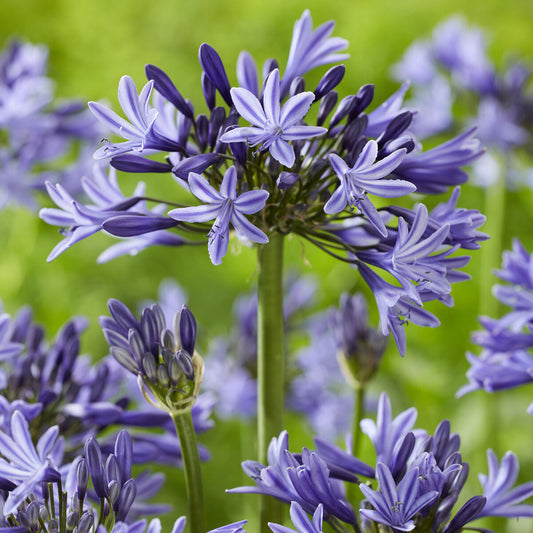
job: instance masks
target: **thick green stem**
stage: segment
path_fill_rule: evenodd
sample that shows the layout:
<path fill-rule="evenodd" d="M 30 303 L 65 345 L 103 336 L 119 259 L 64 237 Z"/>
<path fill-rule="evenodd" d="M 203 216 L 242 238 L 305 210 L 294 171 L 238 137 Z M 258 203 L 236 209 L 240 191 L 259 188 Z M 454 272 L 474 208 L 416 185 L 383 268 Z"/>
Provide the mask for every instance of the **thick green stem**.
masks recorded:
<path fill-rule="evenodd" d="M 189 529 L 191 533 L 206 533 L 203 494 L 203 490 L 201 466 L 196 437 L 190 410 L 182 411 L 171 415 L 175 425 L 177 432 L 179 438 L 185 474 L 188 505 L 188 519 Z"/>
<path fill-rule="evenodd" d="M 283 261 L 283 235 L 275 233 L 269 236 L 271 242 L 259 248 L 258 261 L 258 304 L 257 343 L 258 403 L 257 428 L 259 462 L 266 464 L 268 444 L 273 437 L 277 437 L 283 428 L 284 390 L 284 375 L 285 371 L 283 301 L 282 283 Z M 261 496 L 261 531 L 269 531 L 267 521 L 282 523 L 284 505 L 271 497 Z"/>

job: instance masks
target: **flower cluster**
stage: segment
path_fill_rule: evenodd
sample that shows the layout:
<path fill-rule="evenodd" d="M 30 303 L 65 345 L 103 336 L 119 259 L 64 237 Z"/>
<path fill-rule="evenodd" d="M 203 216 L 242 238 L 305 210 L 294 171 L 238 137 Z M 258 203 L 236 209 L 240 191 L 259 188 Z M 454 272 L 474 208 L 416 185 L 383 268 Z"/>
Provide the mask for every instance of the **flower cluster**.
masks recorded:
<path fill-rule="evenodd" d="M 528 89 L 529 69 L 519 61 L 509 61 L 504 71 L 499 72 L 487 54 L 487 38 L 480 28 L 468 26 L 460 16 L 454 16 L 440 24 L 434 29 L 431 38 L 417 40 L 408 48 L 403 57 L 393 68 L 394 78 L 401 80 L 410 79 L 414 86 L 414 95 L 409 105 L 418 110 L 411 128 L 422 137 L 442 132 L 457 126 L 457 116 L 461 123 L 477 124 L 479 139 L 492 149 L 474 166 L 476 182 L 488 186 L 500 177 L 504 169 L 508 185 L 531 184 L 529 178 L 531 174 L 517 156 L 516 149 L 528 148 L 531 144 L 533 109 L 533 95 Z M 500 168 L 501 164 L 497 156 L 498 151 L 506 154 L 505 169 Z"/>
<path fill-rule="evenodd" d="M 47 75 L 48 51 L 44 45 L 36 45 L 13 40 L 0 55 L 0 208 L 10 204 L 22 205 L 34 210 L 39 206 L 36 197 L 37 191 L 44 191 L 45 180 L 60 182 L 73 193 L 79 192 L 79 176 L 87 172 L 92 166 L 91 157 L 92 146 L 103 136 L 103 130 L 86 109 L 81 101 L 54 102 L 54 82 Z M 78 159 L 70 165 L 57 170 L 57 162 L 75 150 Z"/>
<path fill-rule="evenodd" d="M 245 51 L 238 58 L 236 73 L 239 86 L 232 87 L 220 55 L 207 43 L 199 47 L 203 91 L 208 112 L 196 114 L 191 103 L 183 97 L 167 74 L 154 65 L 146 66 L 147 84 L 139 91 L 129 75 L 120 79 L 118 97 L 126 119 L 96 101 L 88 104 L 95 117 L 124 141 L 106 143 L 94 153 L 97 160 L 108 159 L 114 168 L 131 173 L 168 173 L 200 203 L 196 206 L 146 197 L 139 187 L 131 197 L 123 197 L 114 181 L 97 177 L 100 187 L 88 180 L 83 185 L 92 203 L 85 205 L 72 200 L 63 190 L 48 183 L 48 191 L 59 208 L 42 210 L 42 219 L 66 229 L 66 239 L 49 255 L 51 260 L 79 240 L 101 230 L 127 240 L 101 256 L 100 261 L 157 244 L 176 246 L 188 243 L 202 243 L 206 235 L 210 261 L 219 265 L 227 252 L 231 226 L 240 239 L 265 246 L 273 235 L 295 235 L 341 260 L 356 266 L 376 296 L 384 335 L 392 330 L 401 353 L 406 350 L 402 325 L 410 321 L 423 326 L 436 326 L 439 321 L 421 307 L 429 300 L 450 301 L 451 283 L 467 277 L 453 270 L 462 267 L 469 259 L 450 257 L 459 247 L 472 248 L 486 236 L 476 231 L 484 219 L 478 212 L 458 209 L 453 202 L 447 204 L 449 223 L 441 224 L 438 211 L 429 215 L 423 204 L 414 210 L 387 205 L 383 199 L 401 197 L 415 191 L 426 194 L 442 193 L 468 179 L 463 168 L 484 152 L 472 129 L 425 152 L 410 128 L 414 113 L 402 107 L 406 85 L 370 112 L 374 86 L 365 84 L 356 94 L 340 98 L 335 89 L 344 76 L 344 65 L 331 66 L 313 91 L 305 90 L 304 74 L 316 67 L 345 59 L 346 40 L 330 36 L 334 28 L 331 22 L 314 29 L 308 10 L 295 24 L 287 66 L 282 71 L 275 60 L 266 61 L 261 81 L 255 60 Z M 374 271 L 374 267 L 394 276 L 400 285 L 392 285 Z M 146 201 L 155 202 L 155 208 L 146 209 Z M 166 204 L 174 207 L 165 214 Z"/>
<path fill-rule="evenodd" d="M 513 309 L 499 319 L 484 316 L 479 318 L 484 330 L 473 334 L 472 341 L 482 347 L 482 352 L 478 357 L 471 353 L 466 356 L 471 365 L 467 373 L 469 384 L 460 389 L 458 395 L 484 388 L 488 393 L 519 386 L 533 381 L 533 357 L 530 352 L 533 345 L 533 257 L 517 239 L 513 243 L 513 249 L 503 253 L 503 266 L 495 274 L 509 285 L 496 284 L 493 288 L 493 294 L 501 303 Z M 533 415 L 533 402 L 529 407 L 528 412 Z"/>
<path fill-rule="evenodd" d="M 533 495 L 533 481 L 514 487 L 519 471 L 517 456 L 508 451 L 499 464 L 494 452 L 488 451 L 489 475 L 479 475 L 483 491 L 481 495 L 471 497 L 456 512 L 452 511 L 468 478 L 469 466 L 461 459 L 459 436 L 450 432 L 450 423 L 446 420 L 440 423 L 432 436 L 424 431 L 413 429 L 417 414 L 413 407 L 393 418 L 389 398 L 383 392 L 379 402 L 377 420 L 363 419 L 360 427 L 373 443 L 376 454 L 376 464 L 372 466 L 323 439 L 315 438 L 316 451 L 302 450 L 302 454 L 290 452 L 287 431 L 272 440 L 269 450 L 269 462 L 267 466 L 254 461 L 245 461 L 242 467 L 257 485 L 230 489 L 230 493 L 256 493 L 272 496 L 291 505 L 291 516 L 302 533 L 322 531 L 318 523 L 323 517 L 336 531 L 340 521 L 354 526 L 356 531 L 368 532 L 375 531 L 378 525 L 390 527 L 394 531 L 432 531 L 446 533 L 457 532 L 475 519 L 489 516 L 522 517 L 533 517 L 533 505 L 522 503 Z M 363 497 L 357 515 L 348 497 L 343 482 L 358 484 Z M 301 517 L 301 510 L 314 515 L 313 524 Z M 272 530 L 286 533 L 287 529 Z"/>

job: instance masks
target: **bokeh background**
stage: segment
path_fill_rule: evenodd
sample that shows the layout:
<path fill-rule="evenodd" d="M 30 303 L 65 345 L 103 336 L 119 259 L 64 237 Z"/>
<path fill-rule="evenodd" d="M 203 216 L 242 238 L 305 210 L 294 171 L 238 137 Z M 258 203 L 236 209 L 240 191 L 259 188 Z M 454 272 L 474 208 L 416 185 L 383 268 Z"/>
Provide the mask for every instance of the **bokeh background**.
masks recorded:
<path fill-rule="evenodd" d="M 0 45 L 15 36 L 33 43 L 45 43 L 50 49 L 50 76 L 56 80 L 58 97 L 77 97 L 87 100 L 107 100 L 118 111 L 116 96 L 119 77 L 128 73 L 141 86 L 144 82 L 144 64 L 153 63 L 167 71 L 183 94 L 203 110 L 197 49 L 203 41 L 213 45 L 222 57 L 231 80 L 235 82 L 234 65 L 240 50 L 249 50 L 260 64 L 270 56 L 278 59 L 282 67 L 287 57 L 293 22 L 309 7 L 316 25 L 332 18 L 337 22 L 335 34 L 350 40 L 346 77 L 339 88 L 342 97 L 368 82 L 376 85 L 375 102 L 381 102 L 398 87 L 390 78 L 390 67 L 414 39 L 429 35 L 435 25 L 454 13 L 462 14 L 468 22 L 484 28 L 490 40 L 490 57 L 499 66 L 513 53 L 533 65 L 533 3 L 529 0 L 435 0 L 431 2 L 388 0 L 369 2 L 350 0 L 323 1 L 199 0 L 190 1 L 162 0 L 0 0 Z M 219 268 L 210 264 L 206 249 L 149 249 L 134 257 L 124 257 L 103 265 L 96 265 L 96 256 L 110 243 L 110 237 L 99 235 L 82 242 L 48 265 L 45 257 L 61 237 L 34 214 L 20 208 L 0 211 L 0 296 L 7 312 L 14 313 L 22 304 L 30 304 L 51 335 L 73 314 L 87 315 L 92 322 L 84 338 L 83 350 L 98 358 L 108 353 L 96 319 L 106 312 L 106 299 L 115 297 L 134 307 L 143 299 L 156 299 L 159 283 L 168 277 L 177 280 L 189 294 L 189 303 L 202 327 L 204 338 L 225 333 L 230 328 L 232 302 L 238 293 L 249 290 L 255 280 L 255 251 L 235 246 Z M 492 398 L 481 391 L 457 400 L 454 393 L 466 382 L 466 351 L 475 348 L 469 341 L 470 334 L 477 326 L 481 295 L 490 289 L 479 285 L 479 272 L 498 266 L 483 261 L 481 253 L 474 253 L 468 269 L 473 279 L 454 288 L 455 308 L 449 309 L 437 304 L 431 308 L 443 322 L 440 328 L 429 330 L 409 326 L 407 355 L 402 359 L 391 342 L 380 375 L 370 390 L 375 395 L 385 389 L 393 399 L 394 413 L 415 405 L 419 412 L 418 426 L 432 430 L 441 419 L 450 418 L 454 430 L 462 434 L 464 458 L 474 464 L 472 472 L 486 470 L 484 450 L 489 444 L 501 454 L 511 448 L 520 455 L 524 479 L 533 471 L 531 444 L 533 421 L 526 413 L 532 390 L 509 391 Z M 238 462 L 255 454 L 246 447 L 253 441 L 252 433 L 237 422 L 222 422 L 201 440 L 210 448 L 214 459 L 205 466 L 211 527 L 244 517 L 255 505 L 255 496 L 226 495 L 222 490 L 244 482 Z M 312 275 L 320 282 L 316 297 L 320 308 L 336 303 L 341 292 L 361 288 L 355 271 L 290 238 L 287 244 L 286 267 L 300 275 Z M 527 189 L 506 194 L 504 248 L 509 249 L 513 236 L 519 236 L 527 248 L 533 249 L 533 194 Z M 167 516 L 166 525 L 184 510 L 182 477 L 171 475 L 162 501 L 178 501 L 176 515 Z M 306 422 L 290 414 L 287 420 L 294 448 L 312 444 Z M 483 210 L 484 198 L 482 190 L 466 185 L 460 199 L 461 206 Z M 149 193 L 173 194 L 174 183 L 162 175 L 151 175 L 146 179 Z M 134 189 L 136 175 L 122 176 L 121 186 L 127 195 Z M 470 481 L 473 490 L 478 488 L 474 475 Z M 487 425 L 487 417 L 498 423 Z M 484 229 L 490 233 L 490 219 Z"/>

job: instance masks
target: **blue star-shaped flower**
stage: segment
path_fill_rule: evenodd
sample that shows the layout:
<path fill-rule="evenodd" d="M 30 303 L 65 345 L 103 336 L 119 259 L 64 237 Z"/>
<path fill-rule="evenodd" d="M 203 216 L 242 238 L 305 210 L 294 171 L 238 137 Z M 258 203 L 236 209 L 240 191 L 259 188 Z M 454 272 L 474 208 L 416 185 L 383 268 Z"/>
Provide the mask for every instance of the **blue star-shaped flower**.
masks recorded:
<path fill-rule="evenodd" d="M 423 508 L 434 503 L 440 494 L 436 491 L 431 491 L 419 496 L 417 488 L 419 475 L 417 467 L 408 471 L 397 487 L 388 467 L 382 463 L 378 463 L 376 469 L 376 476 L 381 490 L 376 492 L 362 482 L 359 487 L 374 509 L 361 509 L 360 514 L 371 521 L 387 525 L 397 531 L 411 531 L 416 527 L 413 518 Z"/>
<path fill-rule="evenodd" d="M 378 148 L 376 141 L 370 140 L 364 147 L 355 164 L 352 168 L 339 156 L 333 153 L 329 156 L 331 165 L 341 182 L 340 186 L 332 195 L 324 207 L 324 211 L 328 214 L 340 213 L 348 204 L 358 207 L 374 226 L 383 236 L 387 236 L 387 230 L 376 208 L 368 198 L 366 193 L 371 193 L 384 198 L 398 197 L 413 192 L 417 188 L 411 183 L 399 179 L 387 180 L 381 179 L 388 175 L 401 163 L 406 153 L 405 149 L 399 149 L 376 163 Z"/>
<path fill-rule="evenodd" d="M 293 148 L 288 141 L 306 139 L 321 135 L 326 132 L 327 128 L 299 124 L 307 113 L 315 97 L 313 92 L 303 92 L 289 98 L 282 108 L 280 102 L 280 89 L 279 70 L 275 69 L 270 74 L 266 81 L 263 94 L 263 105 L 253 93 L 243 88 L 231 88 L 231 94 L 234 105 L 241 116 L 251 123 L 252 127 L 238 127 L 225 132 L 219 139 L 223 142 L 228 143 L 245 141 L 251 146 L 260 145 L 261 150 L 269 150 L 272 157 L 287 167 L 292 167 L 295 161 L 295 154 Z"/>
<path fill-rule="evenodd" d="M 219 192 L 214 189 L 205 178 L 192 172 L 189 175 L 189 185 L 192 193 L 207 205 L 173 209 L 167 214 L 176 220 L 188 222 L 204 222 L 216 219 L 209 234 L 208 250 L 212 262 L 216 265 L 221 264 L 223 258 L 227 251 L 229 235 L 229 223 L 231 222 L 237 233 L 255 242 L 263 244 L 268 242 L 268 237 L 258 228 L 249 222 L 244 215 L 254 214 L 261 210 L 264 206 L 269 193 L 264 190 L 254 190 L 245 192 L 237 197 L 236 191 L 237 181 L 237 175 L 235 167 L 230 167 L 225 173 Z"/>

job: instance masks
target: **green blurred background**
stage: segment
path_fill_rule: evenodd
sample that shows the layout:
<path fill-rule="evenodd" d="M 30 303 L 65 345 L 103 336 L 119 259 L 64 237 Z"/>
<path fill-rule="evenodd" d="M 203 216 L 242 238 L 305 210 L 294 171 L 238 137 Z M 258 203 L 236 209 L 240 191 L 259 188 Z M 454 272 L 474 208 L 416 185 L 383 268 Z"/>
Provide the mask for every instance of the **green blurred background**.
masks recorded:
<path fill-rule="evenodd" d="M 233 82 L 235 61 L 241 49 L 249 50 L 260 64 L 269 57 L 276 57 L 283 67 L 287 56 L 293 22 L 309 7 L 316 25 L 332 18 L 337 22 L 335 34 L 350 40 L 346 77 L 339 88 L 341 96 L 355 91 L 364 83 L 376 83 L 376 103 L 381 101 L 397 88 L 389 76 L 389 67 L 415 38 L 429 35 L 435 25 L 453 13 L 461 13 L 471 23 L 485 28 L 491 40 L 490 56 L 500 66 L 512 51 L 533 63 L 533 2 L 529 0 L 490 0 L 378 1 L 370 2 L 339 0 L 335 2 L 270 0 L 227 1 L 53 0 L 0 0 L 0 44 L 14 36 L 50 46 L 50 76 L 56 80 L 58 97 L 80 97 L 86 100 L 107 100 L 118 111 L 116 96 L 119 77 L 129 73 L 140 87 L 144 82 L 144 64 L 153 62 L 167 71 L 184 96 L 192 100 L 197 109 L 204 109 L 197 49 L 206 40 L 218 50 Z M 173 277 L 188 291 L 189 303 L 208 336 L 224 333 L 230 326 L 232 302 L 237 293 L 248 290 L 255 279 L 255 250 L 235 248 L 218 268 L 210 264 L 206 249 L 149 249 L 138 256 L 120 258 L 106 265 L 96 265 L 96 257 L 110 242 L 110 238 L 98 235 L 79 244 L 49 265 L 46 257 L 60 238 L 56 228 L 49 227 L 28 211 L 11 209 L 0 212 L 0 296 L 10 314 L 26 302 L 33 306 L 36 316 L 52 333 L 73 314 L 84 314 L 92 320 L 84 339 L 83 350 L 101 358 L 107 351 L 95 318 L 106 313 L 106 300 L 113 296 L 134 307 L 140 300 L 156 298 L 158 285 L 165 278 Z M 432 430 L 442 418 L 451 418 L 452 428 L 462 434 L 464 458 L 474 463 L 473 473 L 486 469 L 484 450 L 490 441 L 500 454 L 511 447 L 521 456 L 522 472 L 532 472 L 531 431 L 533 420 L 526 414 L 530 389 L 499 393 L 496 403 L 480 391 L 458 400 L 453 395 L 466 380 L 465 351 L 476 348 L 469 343 L 470 332 L 476 328 L 481 290 L 478 272 L 498 265 L 482 264 L 481 255 L 475 252 L 468 270 L 474 279 L 454 288 L 455 306 L 452 310 L 436 304 L 431 308 L 443 322 L 439 329 L 408 328 L 408 352 L 403 360 L 391 345 L 379 377 L 372 387 L 374 394 L 386 389 L 393 398 L 394 413 L 413 405 L 419 410 L 418 426 Z M 220 423 L 211 433 L 202 437 L 213 453 L 213 461 L 204 467 L 208 479 L 209 525 L 213 527 L 227 521 L 242 518 L 255 503 L 255 496 L 225 495 L 222 490 L 244 482 L 239 465 L 239 444 L 253 441 L 250 432 L 236 423 Z M 321 288 L 317 298 L 323 308 L 336 302 L 341 292 L 359 287 L 355 271 L 294 240 L 288 240 L 286 268 L 319 278 Z M 507 194 L 504 243 L 506 249 L 516 235 L 532 250 L 533 196 L 530 190 Z M 289 416 L 293 449 L 312 444 L 304 422 Z M 483 191 L 465 186 L 459 205 L 483 210 Z M 147 176 L 148 191 L 172 192 L 175 184 L 165 176 Z M 183 489 L 179 476 L 171 479 L 165 500 L 180 494 Z M 490 435 L 484 416 L 498 412 L 498 434 Z M 133 190 L 137 177 L 124 175 L 121 184 L 126 195 Z M 474 491 L 478 486 L 473 474 L 470 483 Z M 244 451 L 243 457 L 253 458 L 253 452 Z M 490 233 L 490 220 L 484 230 Z M 429 200 L 432 205 L 443 198 Z"/>

